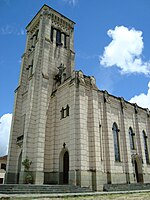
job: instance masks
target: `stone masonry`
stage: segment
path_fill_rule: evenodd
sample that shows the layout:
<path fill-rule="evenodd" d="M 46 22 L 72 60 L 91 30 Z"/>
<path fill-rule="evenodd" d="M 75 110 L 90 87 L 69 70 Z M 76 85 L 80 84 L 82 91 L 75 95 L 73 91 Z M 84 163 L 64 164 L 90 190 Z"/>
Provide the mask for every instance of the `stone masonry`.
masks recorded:
<path fill-rule="evenodd" d="M 146 183 L 150 181 L 150 164 L 149 155 L 150 133 L 150 114 L 148 109 L 144 109 L 135 104 L 131 104 L 123 99 L 111 95 L 106 91 L 102 91 L 97 88 L 95 78 L 90 76 L 85 76 L 81 71 L 74 71 L 74 22 L 46 5 L 45 4 L 27 26 L 27 38 L 25 51 L 22 57 L 22 61 L 19 85 L 15 91 L 15 99 L 8 158 L 6 177 L 5 183 L 25 183 L 26 172 L 22 163 L 26 158 L 31 162 L 30 173 L 32 176 L 32 184 L 68 184 L 91 188 L 95 191 L 102 190 L 104 184 L 121 183 L 132 183 L 141 182 Z"/>

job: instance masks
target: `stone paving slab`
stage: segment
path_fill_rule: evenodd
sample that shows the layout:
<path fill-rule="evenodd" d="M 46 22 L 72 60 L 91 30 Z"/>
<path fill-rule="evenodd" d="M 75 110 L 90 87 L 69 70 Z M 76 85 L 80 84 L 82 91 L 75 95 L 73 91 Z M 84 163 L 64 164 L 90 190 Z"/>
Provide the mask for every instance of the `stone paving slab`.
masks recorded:
<path fill-rule="evenodd" d="M 58 194 L 14 194 L 8 195 L 0 194 L 0 200 L 8 200 L 6 199 L 15 200 L 19 199 L 22 200 L 44 200 L 78 200 L 106 200 L 110 199 L 115 200 L 150 200 L 150 190 L 143 190 L 145 191 L 139 190 L 141 191 L 130 191 L 112 192 L 100 192 L 82 193 L 76 193 Z"/>

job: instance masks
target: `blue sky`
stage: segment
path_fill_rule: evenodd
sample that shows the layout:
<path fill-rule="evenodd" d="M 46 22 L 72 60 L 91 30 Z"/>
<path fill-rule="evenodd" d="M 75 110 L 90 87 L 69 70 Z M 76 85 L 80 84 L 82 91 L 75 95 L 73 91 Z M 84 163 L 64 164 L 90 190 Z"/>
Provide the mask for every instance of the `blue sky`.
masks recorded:
<path fill-rule="evenodd" d="M 150 108 L 150 93 L 148 85 L 150 77 L 150 7 L 150 0 L 19 0 L 0 0 L 0 83 L 0 123 L 0 140 L 6 136 L 6 134 L 8 139 L 11 116 L 13 110 L 14 96 L 14 91 L 17 87 L 18 83 L 20 68 L 21 57 L 24 51 L 26 38 L 26 34 L 25 27 L 45 3 L 66 16 L 76 22 L 75 29 L 75 50 L 76 54 L 75 61 L 75 69 L 77 70 L 81 69 L 86 75 L 94 75 L 99 89 L 106 90 L 113 95 L 123 97 L 127 100 L 130 100 L 131 98 L 141 106 Z M 4 123 L 6 118 L 9 123 Z"/>

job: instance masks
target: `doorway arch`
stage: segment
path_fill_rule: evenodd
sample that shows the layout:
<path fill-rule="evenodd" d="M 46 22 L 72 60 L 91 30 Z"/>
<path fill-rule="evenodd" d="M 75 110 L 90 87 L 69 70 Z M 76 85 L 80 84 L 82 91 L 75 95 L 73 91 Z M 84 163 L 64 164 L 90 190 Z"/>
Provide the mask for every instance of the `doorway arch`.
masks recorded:
<path fill-rule="evenodd" d="M 21 170 L 22 158 L 22 151 L 21 151 L 19 156 L 18 159 L 18 164 L 17 177 L 17 183 L 19 183 L 20 174 Z"/>
<path fill-rule="evenodd" d="M 69 155 L 67 150 L 64 154 L 63 159 L 63 184 L 68 184 L 69 180 Z"/>
<path fill-rule="evenodd" d="M 137 155 L 136 154 L 133 158 L 134 169 L 135 171 L 135 176 L 137 183 L 143 183 L 143 179 L 142 164 L 142 159 Z"/>
<path fill-rule="evenodd" d="M 65 147 L 65 149 L 63 148 L 60 154 L 60 158 L 59 171 L 59 184 L 69 184 L 69 153 L 67 149 Z"/>

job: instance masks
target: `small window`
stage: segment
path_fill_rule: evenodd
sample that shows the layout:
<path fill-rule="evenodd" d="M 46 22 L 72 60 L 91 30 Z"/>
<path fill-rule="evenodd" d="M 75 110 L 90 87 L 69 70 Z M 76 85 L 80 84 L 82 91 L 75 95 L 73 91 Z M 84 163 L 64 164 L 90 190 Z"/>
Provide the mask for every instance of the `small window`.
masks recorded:
<path fill-rule="evenodd" d="M 64 36 L 64 48 L 67 48 L 67 37 L 65 33 Z"/>
<path fill-rule="evenodd" d="M 28 68 L 29 70 L 28 78 L 29 77 L 30 78 L 33 74 L 33 59 L 32 61 Z"/>
<path fill-rule="evenodd" d="M 148 145 L 147 136 L 144 130 L 143 131 L 143 137 L 144 145 L 145 155 L 146 163 L 149 164 L 149 158 L 148 149 Z"/>
<path fill-rule="evenodd" d="M 39 31 L 38 29 L 35 34 L 36 40 L 38 39 L 38 35 Z"/>
<path fill-rule="evenodd" d="M 50 38 L 53 43 L 53 39 L 54 29 L 55 28 L 51 27 L 51 33 Z"/>
<path fill-rule="evenodd" d="M 69 107 L 67 103 L 66 112 L 66 116 L 69 116 Z"/>
<path fill-rule="evenodd" d="M 61 112 L 61 119 L 65 118 L 64 117 L 64 109 L 63 106 L 60 112 Z"/>
<path fill-rule="evenodd" d="M 56 45 L 61 45 L 61 31 L 59 30 L 57 30 L 56 37 Z"/>
<path fill-rule="evenodd" d="M 1 169 L 7 170 L 6 169 L 6 164 L 2 163 L 1 165 Z"/>
<path fill-rule="evenodd" d="M 135 134 L 133 132 L 132 128 L 130 126 L 129 131 L 129 137 L 130 143 L 130 147 L 133 151 L 135 148 L 134 140 L 134 136 Z"/>
<path fill-rule="evenodd" d="M 68 103 L 65 109 L 63 106 L 60 112 L 61 112 L 61 119 L 66 118 L 68 115 L 69 117 L 69 108 L 70 110 Z"/>

